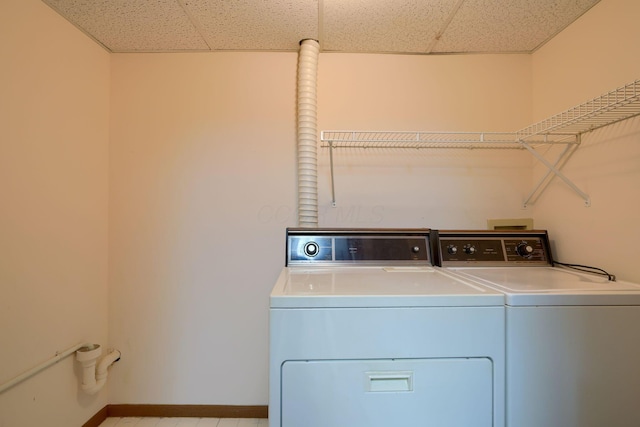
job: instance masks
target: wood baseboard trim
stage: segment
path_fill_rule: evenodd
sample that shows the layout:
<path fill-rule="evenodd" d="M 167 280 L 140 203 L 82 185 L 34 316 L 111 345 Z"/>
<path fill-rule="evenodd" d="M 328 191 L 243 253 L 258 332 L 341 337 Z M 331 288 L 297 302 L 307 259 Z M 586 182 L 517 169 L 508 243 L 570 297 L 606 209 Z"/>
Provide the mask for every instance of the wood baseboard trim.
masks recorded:
<path fill-rule="evenodd" d="M 102 422 L 108 417 L 108 406 L 106 406 L 99 411 L 90 419 L 85 423 L 81 426 L 84 427 L 99 427 Z"/>
<path fill-rule="evenodd" d="M 81 427 L 97 427 L 108 417 L 186 417 L 209 418 L 268 418 L 268 406 L 264 405 L 248 406 L 222 405 L 166 405 L 144 404 L 110 404 L 101 410 Z"/>

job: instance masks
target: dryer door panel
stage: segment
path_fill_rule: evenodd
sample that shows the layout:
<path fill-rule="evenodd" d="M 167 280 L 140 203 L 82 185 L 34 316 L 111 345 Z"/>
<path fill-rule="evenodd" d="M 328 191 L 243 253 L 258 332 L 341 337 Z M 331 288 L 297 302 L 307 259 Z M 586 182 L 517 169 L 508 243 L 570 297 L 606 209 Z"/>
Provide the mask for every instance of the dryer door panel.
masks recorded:
<path fill-rule="evenodd" d="M 410 427 L 424 426 L 453 427 L 491 427 L 493 423 L 492 415 L 493 405 L 492 362 L 486 358 L 453 358 L 447 359 L 344 360 L 288 361 L 282 365 L 282 416 L 281 427 Z"/>

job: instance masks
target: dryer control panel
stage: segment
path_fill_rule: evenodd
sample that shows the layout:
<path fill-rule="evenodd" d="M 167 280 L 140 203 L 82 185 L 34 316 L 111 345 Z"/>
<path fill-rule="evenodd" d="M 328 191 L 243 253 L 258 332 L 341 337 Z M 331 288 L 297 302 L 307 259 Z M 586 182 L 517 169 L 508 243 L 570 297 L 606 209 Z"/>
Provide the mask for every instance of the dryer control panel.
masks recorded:
<path fill-rule="evenodd" d="M 287 265 L 321 265 L 325 264 L 372 265 L 431 265 L 430 229 L 287 229 Z"/>
<path fill-rule="evenodd" d="M 474 265 L 481 266 L 517 266 L 521 265 L 528 266 L 552 266 L 552 260 L 547 231 L 440 231 L 438 241 L 438 260 L 437 265 L 448 266 Z"/>

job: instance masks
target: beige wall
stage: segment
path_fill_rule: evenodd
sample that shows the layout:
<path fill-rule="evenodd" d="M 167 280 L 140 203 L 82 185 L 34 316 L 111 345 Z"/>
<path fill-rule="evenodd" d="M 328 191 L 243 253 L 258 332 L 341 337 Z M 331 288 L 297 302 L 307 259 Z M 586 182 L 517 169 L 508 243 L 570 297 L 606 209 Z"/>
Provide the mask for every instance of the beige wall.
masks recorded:
<path fill-rule="evenodd" d="M 640 2 L 633 0 L 602 0 L 598 4 L 544 46 L 532 56 L 533 76 L 533 121 L 537 121 L 591 99 L 640 78 L 639 68 L 640 58 L 640 29 L 636 22 L 640 12 Z"/>
<path fill-rule="evenodd" d="M 267 404 L 268 295 L 284 262 L 284 227 L 296 225 L 295 208 L 295 84 L 297 55 L 293 53 L 221 53 L 213 54 L 121 54 L 112 56 L 110 179 L 110 342 L 126 354 L 110 382 L 111 403 Z M 528 56 L 464 57 L 439 57 L 321 54 L 319 76 L 320 129 L 348 126 L 398 129 L 445 128 L 479 129 L 483 123 L 493 129 L 516 128 L 530 117 L 530 60 Z M 354 166 L 341 163 L 340 206 L 329 208 L 326 167 L 320 172 L 322 208 L 321 225 L 368 226 L 483 225 L 487 216 L 519 214 L 521 190 L 530 180 L 530 170 L 496 161 L 494 153 L 454 153 L 434 160 L 425 152 L 417 162 L 398 152 L 357 158 Z M 528 168 L 529 157 L 517 157 L 516 162 Z M 321 163 L 327 164 L 328 152 L 320 150 Z M 345 181 L 344 169 L 352 169 Z"/>
<path fill-rule="evenodd" d="M 432 131 L 514 131 L 527 124 L 531 114 L 531 64 L 529 55 L 469 55 L 425 56 L 320 54 L 318 95 L 319 129 L 324 130 Z M 334 150 L 336 206 L 332 206 L 328 150 L 321 148 L 319 160 L 319 211 L 321 225 L 330 226 L 467 228 L 485 228 L 487 218 L 518 218 L 528 214 L 521 209 L 522 198 L 530 182 L 530 157 L 527 153 L 499 150 L 395 150 L 391 149 L 361 150 Z"/>
<path fill-rule="evenodd" d="M 582 200 L 557 178 L 542 196 L 533 210 L 537 225 L 550 230 L 551 237 L 555 240 L 556 256 L 561 261 L 600 266 L 613 272 L 621 279 L 640 282 L 640 271 L 634 258 L 640 238 L 640 226 L 637 221 L 640 207 L 640 119 L 634 118 L 585 134 L 581 146 L 563 169 L 567 176 L 591 197 L 591 207 L 584 207 Z M 534 119 L 539 120 L 581 103 L 640 78 L 640 26 L 636 23 L 640 12 L 640 2 L 633 0 L 604 0 L 533 55 Z"/>
<path fill-rule="evenodd" d="M 111 382 L 111 403 L 266 404 L 267 382 L 268 294 L 284 261 L 284 226 L 296 225 L 291 213 L 295 195 L 295 92 L 296 54 L 229 53 L 219 54 L 113 55 L 110 164 L 110 341 L 127 355 Z"/>
<path fill-rule="evenodd" d="M 2 150 L 0 169 L 1 284 L 0 341 L 10 349 L 0 369 L 0 382 L 78 341 L 91 340 L 118 347 L 124 353 L 109 379 L 108 390 L 90 399 L 78 390 L 78 368 L 70 358 L 0 397 L 0 426 L 78 425 L 107 403 L 267 404 L 268 294 L 284 261 L 284 228 L 295 225 L 295 85 L 296 53 L 107 54 L 37 0 L 10 0 L 0 4 L 1 49 L 5 66 L 0 67 Z M 593 206 L 588 208 L 560 182 L 554 182 L 534 207 L 523 210 L 520 205 L 539 169 L 532 170 L 529 154 L 491 151 L 347 151 L 336 154 L 336 207 L 332 207 L 327 150 L 319 149 L 320 226 L 483 228 L 488 218 L 534 217 L 536 226 L 549 229 L 560 259 L 602 265 L 629 279 L 640 281 L 629 254 L 640 237 L 633 221 L 638 208 L 638 118 L 592 133 L 566 167 L 566 172 L 591 195 Z M 320 54 L 319 77 L 319 129 L 501 131 L 514 130 L 639 77 L 638 56 L 629 54 L 640 38 L 631 21 L 639 13 L 636 1 L 605 0 L 534 55 L 417 56 Z M 592 251 L 604 239 L 604 254 Z M 604 231 L 613 224 L 614 238 Z"/>
<path fill-rule="evenodd" d="M 0 49 L 2 56 L 0 70 L 0 274 L 0 340 L 2 351 L 0 367 L 0 384 L 73 345 L 87 341 L 107 344 L 107 259 L 109 55 L 38 0 L 3 0 L 0 4 Z M 81 425 L 107 403 L 107 391 L 92 397 L 83 395 L 79 388 L 79 368 L 71 357 L 0 395 L 0 427 L 29 427 L 40 425 L 64 427 Z"/>

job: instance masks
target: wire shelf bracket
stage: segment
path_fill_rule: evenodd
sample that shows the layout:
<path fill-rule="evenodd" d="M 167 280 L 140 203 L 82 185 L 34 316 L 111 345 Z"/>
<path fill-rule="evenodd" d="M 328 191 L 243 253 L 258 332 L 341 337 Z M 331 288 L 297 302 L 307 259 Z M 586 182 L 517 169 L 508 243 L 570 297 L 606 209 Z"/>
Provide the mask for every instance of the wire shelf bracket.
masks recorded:
<path fill-rule="evenodd" d="M 591 206 L 591 198 L 560 171 L 580 145 L 582 134 L 636 116 L 640 115 L 640 79 L 598 97 L 515 132 L 411 132 L 373 131 L 321 131 L 321 146 L 329 149 L 332 199 L 332 206 L 336 206 L 333 150 L 339 149 L 366 149 L 370 148 L 391 149 L 523 149 L 529 152 L 546 167 L 547 171 L 524 201 L 523 208 L 535 203 L 554 178 L 558 177 L 583 199 L 585 206 Z M 553 162 L 548 161 L 535 147 L 560 145 L 565 147 Z"/>

